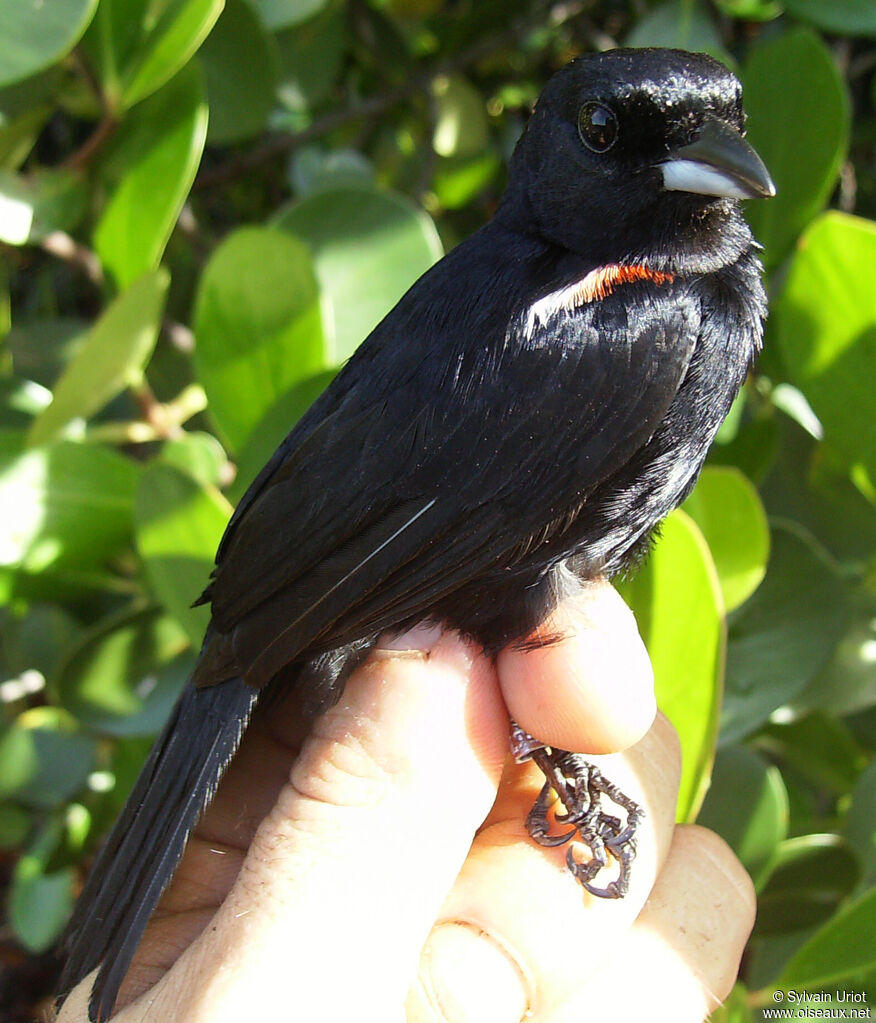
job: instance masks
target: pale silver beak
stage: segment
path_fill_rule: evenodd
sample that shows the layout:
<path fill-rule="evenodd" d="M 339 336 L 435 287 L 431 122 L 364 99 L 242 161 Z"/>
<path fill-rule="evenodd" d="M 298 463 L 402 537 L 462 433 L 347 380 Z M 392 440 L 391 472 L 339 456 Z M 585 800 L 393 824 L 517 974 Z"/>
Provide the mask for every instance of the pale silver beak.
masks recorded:
<path fill-rule="evenodd" d="M 743 199 L 773 197 L 776 193 L 776 188 L 766 167 L 756 152 L 737 130 L 716 117 L 708 116 L 696 140 L 672 153 L 670 157 L 659 164 L 666 189 L 720 197 L 729 197 Z"/>

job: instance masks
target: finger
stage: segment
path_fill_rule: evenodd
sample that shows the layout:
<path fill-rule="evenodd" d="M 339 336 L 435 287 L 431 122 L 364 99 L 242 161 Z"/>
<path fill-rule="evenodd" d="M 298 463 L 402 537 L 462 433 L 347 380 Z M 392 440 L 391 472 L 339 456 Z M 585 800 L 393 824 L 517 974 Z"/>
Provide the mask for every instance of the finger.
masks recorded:
<path fill-rule="evenodd" d="M 452 634 L 434 636 L 431 651 L 385 650 L 353 675 L 339 704 L 317 721 L 274 807 L 259 828 L 235 884 L 210 925 L 148 996 L 151 1018 L 237 1020 L 254 1011 L 254 998 L 277 1005 L 292 992 L 301 1018 L 346 1019 L 360 1004 L 372 1005 L 380 1018 L 389 1018 L 402 1005 L 419 950 L 469 848 L 471 837 L 494 799 L 507 742 L 507 729 L 494 669 L 478 651 Z M 143 998 L 123 1011 L 119 1020 L 141 1019 Z M 332 990 L 331 1015 L 326 1014 L 326 990 Z M 343 985 L 338 986 L 338 963 L 343 963 Z M 374 927 L 380 927 L 381 942 L 374 942 Z"/>
<path fill-rule="evenodd" d="M 550 1019 L 550 1023 L 580 1023 L 580 1019 L 670 1019 L 675 1023 L 700 1023 L 729 995 L 737 974 L 740 958 L 754 922 L 756 900 L 753 885 L 744 869 L 724 841 L 710 831 L 696 826 L 681 826 L 676 829 L 668 859 L 638 920 L 613 950 L 597 981 L 587 983 Z"/>
<path fill-rule="evenodd" d="M 562 749 L 598 754 L 619 751 L 638 741 L 649 729 L 656 713 L 652 668 L 631 611 L 607 581 L 599 580 L 583 584 L 577 595 L 563 602 L 523 648 L 514 644 L 501 652 L 497 662 L 502 691 L 512 716 L 523 728 L 539 740 Z M 546 645 L 534 646 L 541 639 Z"/>
<path fill-rule="evenodd" d="M 528 1011 L 534 1021 L 542 1019 L 566 999 L 587 976 L 598 975 L 645 904 L 670 847 L 680 770 L 680 751 L 675 731 L 661 715 L 643 740 L 622 754 L 597 758 L 600 768 L 646 808 L 628 896 L 618 901 L 595 898 L 584 890 L 565 868 L 565 850 L 540 847 L 529 838 L 523 822 L 538 786 L 527 766 L 516 771 L 522 778 L 505 777 L 495 809 L 480 833 L 424 947 L 417 983 L 408 998 L 408 1023 L 518 1023 Z M 601 1018 L 586 1013 L 580 1019 Z"/>

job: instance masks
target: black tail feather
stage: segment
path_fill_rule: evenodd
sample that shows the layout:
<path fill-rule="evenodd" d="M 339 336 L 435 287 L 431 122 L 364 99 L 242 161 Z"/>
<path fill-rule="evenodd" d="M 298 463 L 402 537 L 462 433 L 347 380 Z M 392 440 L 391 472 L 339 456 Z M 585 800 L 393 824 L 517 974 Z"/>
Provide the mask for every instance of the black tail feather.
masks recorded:
<path fill-rule="evenodd" d="M 61 998 L 100 963 L 89 1006 L 91 1020 L 105 1020 L 110 1016 L 121 985 L 150 916 L 179 863 L 189 834 L 212 797 L 223 772 L 238 746 L 259 694 L 237 677 L 202 690 L 188 684 L 149 755 L 125 807 L 98 856 L 76 908 L 67 933 L 68 958 L 60 982 Z"/>

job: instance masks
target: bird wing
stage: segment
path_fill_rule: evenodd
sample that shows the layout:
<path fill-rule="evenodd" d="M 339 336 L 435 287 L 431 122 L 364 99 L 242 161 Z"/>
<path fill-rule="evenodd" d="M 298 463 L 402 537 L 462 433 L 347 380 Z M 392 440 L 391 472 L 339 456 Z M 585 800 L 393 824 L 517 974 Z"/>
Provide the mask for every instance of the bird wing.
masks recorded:
<path fill-rule="evenodd" d="M 342 373 L 301 426 L 292 432 L 245 497 L 224 538 L 209 592 L 220 653 L 206 651 L 199 684 L 222 680 L 221 669 L 233 664 L 252 685 L 261 685 L 302 652 L 326 649 L 426 612 L 439 599 L 492 567 L 505 565 L 535 536 L 580 508 L 588 493 L 618 470 L 651 438 L 683 380 L 699 331 L 699 306 L 678 291 L 639 282 L 579 309 L 560 309 L 545 322 L 533 321 L 526 301 L 508 321 L 509 296 L 499 287 L 491 301 L 483 296 L 474 313 L 440 322 L 440 313 L 413 301 L 417 320 L 391 315 Z M 403 342 L 404 331 L 425 330 L 429 345 Z M 449 299 L 432 281 L 432 302 Z"/>

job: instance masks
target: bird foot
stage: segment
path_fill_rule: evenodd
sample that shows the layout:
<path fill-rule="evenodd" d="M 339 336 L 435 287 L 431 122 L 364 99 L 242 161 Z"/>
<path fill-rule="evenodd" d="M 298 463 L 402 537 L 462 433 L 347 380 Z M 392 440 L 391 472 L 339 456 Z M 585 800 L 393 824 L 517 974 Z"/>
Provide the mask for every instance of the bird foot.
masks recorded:
<path fill-rule="evenodd" d="M 511 744 L 513 754 L 519 763 L 532 759 L 544 773 L 546 781 L 526 819 L 527 828 L 532 839 L 543 846 L 553 847 L 571 842 L 565 859 L 570 872 L 589 893 L 602 898 L 623 898 L 628 892 L 631 865 L 636 855 L 636 834 L 645 812 L 582 755 L 545 746 L 512 722 Z M 617 877 L 603 887 L 594 884 L 595 879 L 608 864 L 609 857 L 618 863 Z M 548 815 L 555 801 L 562 805 L 562 811 L 552 813 L 556 825 L 572 825 L 558 832 L 551 832 Z M 625 812 L 625 821 L 603 810 L 603 799 L 607 799 Z"/>

